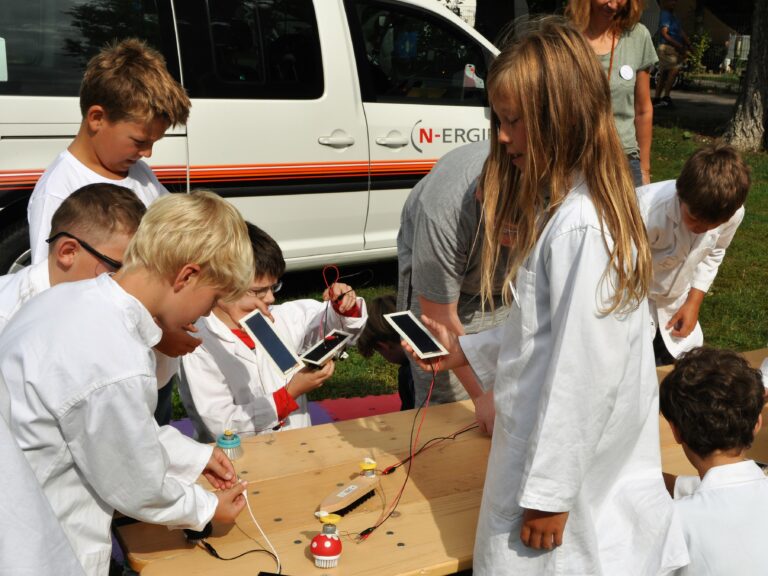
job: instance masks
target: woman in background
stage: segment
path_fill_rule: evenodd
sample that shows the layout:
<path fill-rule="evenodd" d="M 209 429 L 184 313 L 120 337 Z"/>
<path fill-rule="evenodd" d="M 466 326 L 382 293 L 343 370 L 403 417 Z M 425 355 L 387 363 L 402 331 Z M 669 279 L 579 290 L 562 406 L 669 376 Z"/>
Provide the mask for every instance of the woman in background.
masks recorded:
<path fill-rule="evenodd" d="M 578 29 L 582 31 L 598 58 L 609 79 L 614 118 L 624 151 L 629 161 L 635 186 L 651 183 L 650 156 L 652 133 L 653 105 L 651 100 L 649 68 L 658 60 L 649 31 L 639 21 L 643 8 L 643 0 L 570 0 L 565 12 Z"/>

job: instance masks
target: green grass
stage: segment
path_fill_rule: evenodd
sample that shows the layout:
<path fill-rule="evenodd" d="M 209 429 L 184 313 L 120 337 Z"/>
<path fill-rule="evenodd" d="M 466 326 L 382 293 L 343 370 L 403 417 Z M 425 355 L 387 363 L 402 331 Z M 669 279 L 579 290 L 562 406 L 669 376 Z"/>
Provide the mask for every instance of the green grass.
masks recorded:
<path fill-rule="evenodd" d="M 735 237 L 701 310 L 700 318 L 707 344 L 743 351 L 767 346 L 768 340 L 768 300 L 766 292 L 768 285 L 768 259 L 765 255 L 768 235 L 768 153 L 745 155 L 752 169 L 752 186 L 746 206 L 746 216 Z M 367 360 L 352 348 L 348 359 L 337 363 L 334 376 L 309 396 L 311 400 L 384 394 L 397 392 L 397 368 L 383 360 L 378 354 Z M 655 127 L 653 145 L 653 181 L 675 179 L 687 157 L 711 138 L 679 127 Z M 380 294 L 396 292 L 397 280 L 396 261 L 342 268 L 341 275 L 357 274 L 342 280 L 355 288 L 358 294 L 369 300 Z M 279 302 L 300 298 L 320 298 L 325 285 L 320 270 L 286 273 Z M 174 418 L 183 417 L 183 409 L 175 393 L 174 402 Z"/>
<path fill-rule="evenodd" d="M 354 348 L 349 350 L 349 359 L 337 362 L 334 375 L 320 387 L 308 395 L 310 400 L 389 394 L 397 391 L 397 366 L 387 363 L 378 353 L 369 359 L 363 358 Z M 367 301 L 387 293 L 396 293 L 397 285 L 397 265 L 395 260 L 360 266 L 342 267 L 340 271 L 342 277 L 340 281 L 348 284 Z M 279 294 L 279 301 L 283 302 L 298 298 L 321 298 L 325 284 L 320 269 L 286 274 L 284 278 L 284 288 Z M 329 280 L 333 279 L 329 271 Z"/>
<path fill-rule="evenodd" d="M 746 205 L 746 216 L 728 250 L 715 280 L 702 306 L 700 317 L 706 343 L 713 346 L 741 351 L 764 347 L 768 344 L 768 300 L 765 295 L 768 284 L 768 259 L 766 255 L 768 232 L 768 153 L 744 155 L 752 170 L 752 185 Z M 711 138 L 676 128 L 665 128 L 655 127 L 653 145 L 653 181 L 675 178 L 688 155 Z"/>

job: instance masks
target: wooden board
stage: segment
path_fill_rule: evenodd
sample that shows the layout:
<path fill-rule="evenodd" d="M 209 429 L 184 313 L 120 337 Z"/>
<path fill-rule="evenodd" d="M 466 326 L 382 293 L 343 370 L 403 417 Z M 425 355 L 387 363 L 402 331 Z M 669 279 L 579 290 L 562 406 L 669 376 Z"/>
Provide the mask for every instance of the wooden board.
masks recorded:
<path fill-rule="evenodd" d="M 472 551 L 490 441 L 475 429 L 422 452 L 416 459 L 395 515 L 361 544 L 343 537 L 344 548 L 338 569 L 316 569 L 308 552 L 309 541 L 321 528 L 314 515 L 319 501 L 358 473 L 358 461 L 371 456 L 382 469 L 406 456 L 415 411 L 407 411 L 256 437 L 244 440 L 245 456 L 234 463 L 240 476 L 249 480 L 249 498 L 255 516 L 281 556 L 284 574 L 291 576 L 310 574 L 352 574 L 361 576 L 379 574 L 448 574 L 471 567 Z M 181 531 L 170 531 L 164 527 L 138 523 L 122 527 L 116 531 L 132 567 L 143 575 L 196 574 L 236 575 L 276 570 L 274 562 L 265 554 L 251 554 L 237 561 L 223 562 L 184 541 Z M 382 492 L 345 516 L 339 527 L 342 533 L 356 533 L 376 523 L 385 503 L 390 503 L 404 483 L 406 466 L 381 479 Z M 475 421 L 472 403 L 468 401 L 429 408 L 423 425 L 419 444 L 433 437 L 448 435 Z M 216 527 L 209 541 L 222 556 L 233 556 L 264 544 L 246 509 L 231 528 Z"/>
<path fill-rule="evenodd" d="M 662 453 L 663 470 L 671 474 L 680 475 L 693 475 L 697 474 L 696 470 L 688 461 L 683 452 L 682 447 L 675 442 L 666 419 L 660 416 L 660 438 Z M 762 411 L 764 426 L 757 436 L 752 447 L 747 453 L 747 457 L 763 463 L 768 463 L 768 406 Z M 753 367 L 760 368 L 763 361 L 768 355 L 768 348 L 741 353 Z M 657 375 L 660 382 L 672 369 L 672 365 L 657 367 Z"/>
<path fill-rule="evenodd" d="M 399 492 L 405 477 L 405 467 L 382 479 L 381 492 L 343 518 L 340 527 L 344 549 L 337 569 L 315 569 L 307 546 L 321 526 L 314 516 L 318 502 L 356 475 L 360 460 L 371 456 L 382 469 L 406 456 L 415 411 L 406 411 L 243 439 L 245 456 L 234 463 L 240 476 L 249 481 L 249 500 L 257 520 L 280 554 L 285 575 L 444 575 L 471 568 L 475 531 L 491 439 L 474 430 L 435 446 L 417 457 L 396 513 L 365 542 L 357 544 L 351 536 L 375 523 L 386 504 Z M 115 531 L 133 569 L 145 576 L 204 575 L 230 576 L 277 570 L 274 563 L 266 554 L 251 554 L 231 562 L 220 561 L 184 540 L 182 532 L 137 522 Z M 475 421 L 471 401 L 429 407 L 421 432 L 419 445 L 433 437 L 446 436 Z M 214 535 L 208 540 L 225 558 L 266 545 L 246 510 L 240 515 L 235 526 L 214 528 Z M 659 420 L 663 471 L 674 474 L 695 474 L 663 417 Z M 749 457 L 768 462 L 768 409 L 764 413 L 766 428 L 758 437 Z M 759 367 L 768 349 L 744 353 L 753 366 Z M 671 368 L 661 367 L 656 371 L 661 379 Z"/>

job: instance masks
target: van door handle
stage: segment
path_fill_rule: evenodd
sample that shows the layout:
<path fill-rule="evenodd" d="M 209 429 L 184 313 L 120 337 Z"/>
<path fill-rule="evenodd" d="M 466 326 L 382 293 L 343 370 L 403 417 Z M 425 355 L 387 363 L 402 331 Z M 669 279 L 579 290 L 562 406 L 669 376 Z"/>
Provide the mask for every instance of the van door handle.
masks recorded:
<path fill-rule="evenodd" d="M 322 136 L 318 138 L 318 143 L 325 146 L 329 146 L 337 149 L 346 148 L 352 146 L 355 142 L 354 138 L 346 133 L 342 130 L 334 130 L 330 136 Z"/>
<path fill-rule="evenodd" d="M 389 148 L 401 148 L 407 145 L 409 141 L 406 137 L 402 136 L 398 131 L 390 131 L 386 136 L 382 137 L 377 137 L 375 141 L 378 145 L 385 146 Z"/>

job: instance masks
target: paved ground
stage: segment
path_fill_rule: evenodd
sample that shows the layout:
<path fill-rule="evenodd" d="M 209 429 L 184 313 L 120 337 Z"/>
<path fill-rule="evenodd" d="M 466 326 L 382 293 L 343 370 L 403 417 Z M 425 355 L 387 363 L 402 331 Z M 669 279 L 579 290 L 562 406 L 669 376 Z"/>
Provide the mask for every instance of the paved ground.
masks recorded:
<path fill-rule="evenodd" d="M 673 90 L 671 95 L 675 108 L 658 107 L 654 109 L 654 125 L 682 128 L 711 136 L 720 136 L 726 124 L 731 117 L 736 99 L 736 94 L 722 94 Z"/>

